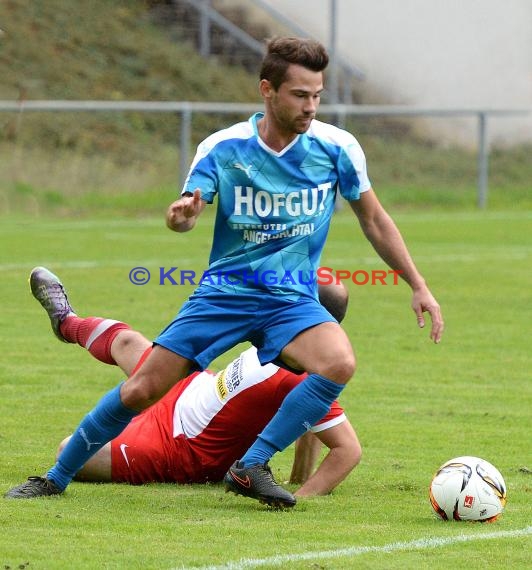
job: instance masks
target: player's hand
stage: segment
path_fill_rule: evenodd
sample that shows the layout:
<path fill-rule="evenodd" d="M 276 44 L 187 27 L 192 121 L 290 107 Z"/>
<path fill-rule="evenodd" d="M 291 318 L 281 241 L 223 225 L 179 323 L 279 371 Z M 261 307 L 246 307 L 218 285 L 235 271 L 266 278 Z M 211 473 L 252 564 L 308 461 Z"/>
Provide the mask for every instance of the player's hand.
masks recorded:
<path fill-rule="evenodd" d="M 418 325 L 422 329 L 425 325 L 424 312 L 428 312 L 431 318 L 432 324 L 430 335 L 430 338 L 436 343 L 440 342 L 444 328 L 444 322 L 442 316 L 440 306 L 427 287 L 413 291 L 412 308 L 416 314 Z"/>
<path fill-rule="evenodd" d="M 166 219 L 168 227 L 175 231 L 182 232 L 191 229 L 195 223 L 196 219 L 202 211 L 204 203 L 201 198 L 201 193 L 200 189 L 195 189 L 192 196 L 185 196 L 175 201 L 168 207 Z"/>

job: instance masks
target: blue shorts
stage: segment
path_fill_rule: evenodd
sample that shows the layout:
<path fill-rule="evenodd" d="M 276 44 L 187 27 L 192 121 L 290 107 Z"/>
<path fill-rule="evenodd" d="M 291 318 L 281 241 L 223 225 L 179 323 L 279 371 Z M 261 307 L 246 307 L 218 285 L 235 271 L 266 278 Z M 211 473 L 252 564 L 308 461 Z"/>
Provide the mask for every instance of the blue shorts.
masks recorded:
<path fill-rule="evenodd" d="M 337 322 L 334 318 L 318 301 L 308 297 L 302 297 L 296 301 L 269 294 L 229 295 L 216 291 L 212 293 L 194 293 L 184 305 L 176 317 L 161 333 L 154 342 L 196 363 L 198 368 L 204 370 L 216 358 L 241 342 L 248 341 L 257 347 L 260 364 L 265 364 L 276 359 L 287 344 L 301 332 L 313 326 L 326 322 Z"/>

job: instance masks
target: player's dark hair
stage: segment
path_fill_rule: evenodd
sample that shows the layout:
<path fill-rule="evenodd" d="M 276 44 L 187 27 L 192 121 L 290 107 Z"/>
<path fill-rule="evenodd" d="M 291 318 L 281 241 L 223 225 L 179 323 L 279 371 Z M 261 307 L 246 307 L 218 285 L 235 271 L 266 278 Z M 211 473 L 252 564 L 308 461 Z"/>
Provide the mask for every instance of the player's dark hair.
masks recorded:
<path fill-rule="evenodd" d="M 278 37 L 270 40 L 267 45 L 267 52 L 263 60 L 260 72 L 260 79 L 267 79 L 276 91 L 286 79 L 286 73 L 289 65 L 294 64 L 300 65 L 315 72 L 323 71 L 327 66 L 329 61 L 329 57 L 325 48 L 320 42 L 311 39 L 292 37 Z"/>
<path fill-rule="evenodd" d="M 340 322 L 344 319 L 347 309 L 349 296 L 348 291 L 342 283 L 338 284 L 318 285 L 318 289 L 319 301 L 336 320 Z"/>

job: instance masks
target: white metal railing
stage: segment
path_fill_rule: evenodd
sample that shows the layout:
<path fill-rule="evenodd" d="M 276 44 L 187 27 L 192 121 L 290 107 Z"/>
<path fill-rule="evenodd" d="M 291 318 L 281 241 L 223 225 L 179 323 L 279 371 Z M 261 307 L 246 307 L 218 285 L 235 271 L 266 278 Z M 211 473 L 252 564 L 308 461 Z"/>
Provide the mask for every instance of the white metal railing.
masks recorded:
<path fill-rule="evenodd" d="M 204 57 L 208 57 L 211 53 L 210 29 L 212 24 L 216 24 L 238 41 L 249 50 L 262 58 L 264 54 L 265 43 L 254 38 L 245 31 L 227 19 L 211 5 L 211 0 L 181 0 L 191 9 L 195 10 L 200 16 L 200 21 L 198 33 L 199 52 Z M 352 103 L 351 80 L 365 80 L 364 72 L 349 62 L 338 53 L 336 48 L 337 0 L 329 0 L 329 29 L 330 43 L 329 47 L 330 61 L 330 85 L 328 92 L 332 98 L 330 102 L 334 104 L 339 102 L 338 70 L 344 75 L 344 82 L 342 98 L 344 103 Z M 295 35 L 310 37 L 309 33 L 295 22 L 287 17 L 263 0 L 252 0 L 255 6 L 272 17 L 274 21 L 290 30 Z"/>
<path fill-rule="evenodd" d="M 228 103 L 220 102 L 154 101 L 40 100 L 31 101 L 0 101 L 0 112 L 13 112 L 22 113 L 38 111 L 43 112 L 138 112 L 173 113 L 181 115 L 180 128 L 180 182 L 184 181 L 190 162 L 191 133 L 192 115 L 202 113 L 233 114 L 252 113 L 264 109 L 261 103 Z M 489 117 L 512 117 L 532 114 L 532 108 L 510 109 L 445 108 L 387 105 L 329 105 L 325 104 L 320 106 L 319 113 L 335 117 L 335 122 L 341 126 L 347 117 L 361 116 L 386 117 L 467 117 L 477 119 L 477 206 L 482 209 L 487 205 L 488 185 L 489 148 L 487 134 Z"/>

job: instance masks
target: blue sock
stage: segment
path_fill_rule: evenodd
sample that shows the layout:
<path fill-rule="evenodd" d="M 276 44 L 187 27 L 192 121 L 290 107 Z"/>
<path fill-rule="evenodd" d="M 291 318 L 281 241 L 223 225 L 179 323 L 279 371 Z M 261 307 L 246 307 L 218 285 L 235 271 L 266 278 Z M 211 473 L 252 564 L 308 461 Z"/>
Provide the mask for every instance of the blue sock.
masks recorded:
<path fill-rule="evenodd" d="M 75 475 L 92 456 L 102 447 L 122 432 L 134 416 L 139 413 L 124 406 L 120 398 L 120 391 L 121 383 L 103 397 L 92 411 L 86 415 L 59 456 L 56 463 L 48 472 L 46 477 L 52 480 L 63 491 Z"/>
<path fill-rule="evenodd" d="M 274 453 L 283 450 L 309 429 L 328 412 L 332 403 L 339 396 L 345 385 L 336 383 L 318 374 L 312 374 L 292 390 L 285 398 L 281 406 L 276 414 L 259 435 L 257 439 L 244 455 L 241 460 L 246 467 L 253 465 L 262 464 L 270 460 Z"/>

